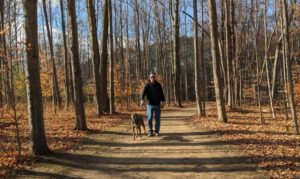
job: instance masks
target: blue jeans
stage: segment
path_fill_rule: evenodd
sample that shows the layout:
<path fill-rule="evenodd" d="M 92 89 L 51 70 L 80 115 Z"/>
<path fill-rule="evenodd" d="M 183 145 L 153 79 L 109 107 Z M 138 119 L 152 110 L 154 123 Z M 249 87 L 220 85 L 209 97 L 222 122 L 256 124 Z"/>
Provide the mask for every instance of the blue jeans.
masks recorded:
<path fill-rule="evenodd" d="M 160 129 L 160 118 L 161 110 L 159 104 L 158 106 L 154 106 L 147 104 L 147 112 L 148 128 L 149 134 L 152 134 L 153 132 L 153 128 L 152 130 L 153 125 L 152 122 L 153 112 L 155 112 L 155 133 L 159 133 Z"/>

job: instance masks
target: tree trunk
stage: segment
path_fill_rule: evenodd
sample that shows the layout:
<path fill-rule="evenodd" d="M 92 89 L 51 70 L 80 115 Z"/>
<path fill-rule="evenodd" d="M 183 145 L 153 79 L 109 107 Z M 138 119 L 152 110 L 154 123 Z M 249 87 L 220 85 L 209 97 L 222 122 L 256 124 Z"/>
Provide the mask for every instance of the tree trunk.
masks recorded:
<path fill-rule="evenodd" d="M 134 16 L 135 18 L 135 25 L 133 26 L 135 26 L 134 30 L 135 28 L 136 48 L 137 53 L 136 62 L 136 75 L 137 83 L 139 83 L 139 80 L 141 76 L 141 54 L 140 35 L 139 22 L 140 20 L 139 15 L 139 11 L 138 2 L 139 1 L 135 0 L 134 7 L 135 12 Z"/>
<path fill-rule="evenodd" d="M 205 29 L 201 28 L 201 66 L 202 72 L 201 76 L 202 78 L 202 83 L 201 87 L 202 87 L 201 91 L 202 101 L 202 108 L 203 116 L 207 115 L 206 114 L 206 109 L 205 105 L 206 97 L 206 68 L 204 56 L 204 30 Z M 203 0 L 201 2 L 201 26 L 204 27 L 204 4 Z"/>
<path fill-rule="evenodd" d="M 233 52 L 232 41 L 232 33 L 231 29 L 230 12 L 231 12 L 230 0 L 226 0 L 225 5 L 225 33 L 225 37 L 226 61 L 226 66 L 227 72 L 226 70 L 227 86 L 227 105 L 231 108 L 229 109 L 233 108 L 233 91 L 232 86 L 233 88 L 232 81 L 232 63 L 233 55 L 232 50 Z"/>
<path fill-rule="evenodd" d="M 99 45 L 98 43 L 97 30 L 94 4 L 93 0 L 87 0 L 86 3 L 87 12 L 88 16 L 89 23 L 90 43 L 92 47 L 93 68 L 94 76 L 95 89 L 96 105 L 96 112 L 98 116 L 102 114 L 103 112 L 101 108 L 101 92 L 100 75 L 99 71 L 100 59 Z"/>
<path fill-rule="evenodd" d="M 210 27 L 211 49 L 212 55 L 213 73 L 214 79 L 215 93 L 217 106 L 218 114 L 219 121 L 227 123 L 227 117 L 224 102 L 223 95 L 222 97 L 223 93 L 221 86 L 220 77 L 220 56 L 218 46 L 218 31 L 217 20 L 216 5 L 215 0 L 208 0 L 209 15 Z"/>
<path fill-rule="evenodd" d="M 181 101 L 180 80 L 180 65 L 179 46 L 179 0 L 175 0 L 175 4 L 173 22 L 173 69 L 174 87 L 175 99 L 176 104 L 178 107 L 182 107 Z"/>
<path fill-rule="evenodd" d="M 259 31 L 258 27 L 258 19 L 257 21 L 258 12 L 255 14 L 254 15 L 254 26 L 255 30 L 254 41 L 254 49 L 255 53 L 256 67 L 256 74 L 257 92 L 257 100 L 259 109 L 260 123 L 263 123 L 262 108 L 261 103 L 260 90 L 259 69 L 258 51 L 258 46 L 257 39 L 258 41 L 257 33 L 258 35 L 257 31 Z M 258 3 L 257 0 L 255 0 L 255 11 L 258 11 Z"/>
<path fill-rule="evenodd" d="M 78 130 L 87 130 L 85 115 L 84 101 L 83 98 L 82 81 L 80 65 L 79 53 L 78 40 L 78 33 L 76 19 L 76 15 L 75 0 L 67 0 L 68 16 L 68 27 L 70 30 L 69 36 L 70 44 L 70 50 L 72 67 L 72 71 L 74 98 L 75 108 L 76 118 L 76 122 L 75 129 Z"/>
<path fill-rule="evenodd" d="M 114 99 L 114 65 L 114 59 L 113 40 L 113 27 L 112 22 L 113 24 L 112 9 L 112 0 L 109 0 L 109 27 L 110 45 L 110 59 L 109 72 L 110 82 L 109 86 L 110 92 L 109 104 L 110 104 L 109 110 L 110 114 L 113 114 L 115 112 Z"/>
<path fill-rule="evenodd" d="M 101 57 L 100 70 L 100 76 L 102 85 L 101 90 L 102 98 L 102 109 L 104 112 L 108 112 L 109 108 L 109 102 L 107 88 L 107 71 L 108 53 L 108 25 L 109 27 L 108 20 L 109 20 L 108 15 L 108 0 L 104 0 L 104 9 L 102 21 L 102 45 L 101 43 L 102 49 Z"/>
<path fill-rule="evenodd" d="M 70 102 L 70 92 L 69 78 L 68 61 L 68 54 L 67 41 L 66 37 L 65 22 L 64 9 L 63 0 L 60 0 L 60 4 L 61 20 L 62 31 L 63 37 L 64 55 L 64 67 L 65 75 L 64 73 L 65 90 L 65 108 L 66 110 L 69 106 Z"/>
<path fill-rule="evenodd" d="M 238 66 L 236 50 L 236 45 L 235 22 L 235 17 L 234 4 L 234 0 L 230 0 L 230 18 L 231 38 L 232 56 L 232 64 L 231 62 L 232 67 L 231 84 L 232 84 L 231 89 L 231 93 L 232 107 L 230 107 L 234 109 L 236 108 L 237 98 L 238 94 L 237 93 L 238 86 L 237 75 Z"/>
<path fill-rule="evenodd" d="M 9 57 L 7 52 L 6 35 L 6 31 L 4 21 L 5 21 L 4 16 L 4 2 L 3 0 L 0 4 L 0 15 L 1 21 L 0 19 L 1 24 L 0 25 L 0 49 L 4 53 L 0 54 L 0 58 L 2 59 L 2 68 L 3 76 L 2 76 L 5 94 L 6 99 L 6 103 L 10 106 L 12 106 L 12 101 L 11 88 L 9 80 L 10 79 L 9 70 L 9 64 L 8 66 Z M 8 6 L 10 6 L 9 4 Z"/>
<path fill-rule="evenodd" d="M 47 145 L 44 124 L 43 112 L 42 95 L 41 91 L 39 58 L 38 45 L 38 37 L 37 14 L 37 0 L 24 0 L 24 11 L 25 23 L 24 21 L 26 40 L 26 63 L 27 61 L 26 70 L 26 84 L 27 94 L 28 116 L 29 121 L 30 143 L 30 150 L 33 155 L 44 155 L 49 153 L 50 151 Z"/>
<path fill-rule="evenodd" d="M 197 9 L 197 0 L 193 0 L 193 5 L 194 23 L 193 21 L 194 27 L 194 61 L 195 79 L 195 88 L 196 100 L 197 106 L 198 116 L 200 116 L 203 114 L 202 109 L 201 97 L 200 88 L 200 71 L 199 56 L 198 52 L 199 48 L 198 37 L 198 28 L 197 24 L 198 20 Z"/>
<path fill-rule="evenodd" d="M 0 55 L 0 108 L 4 107 L 3 106 L 3 101 L 2 88 L 3 90 L 2 85 L 3 76 L 2 74 L 3 64 L 2 66 L 3 60 L 3 59 Z M 0 1 L 0 6 L 1 14 L 2 14 L 4 7 L 4 1 Z M 3 29 L 2 24 L 4 23 L 1 17 L 0 20 L 0 32 L 4 31 L 1 29 Z M 4 48 L 2 46 L 2 38 L 0 34 L 0 49 Z M 1 115 L 2 117 L 2 112 Z"/>
<path fill-rule="evenodd" d="M 43 9 L 45 20 L 47 33 L 48 41 L 50 49 L 51 60 L 52 74 L 52 89 L 53 107 L 56 112 L 56 107 L 61 107 L 61 99 L 58 84 L 57 76 L 54 53 L 53 44 L 53 37 L 50 28 L 52 21 L 51 23 L 51 19 L 49 23 L 47 11 L 46 0 L 44 0 L 42 1 L 43 5 Z"/>
<path fill-rule="evenodd" d="M 282 45 L 281 42 L 277 43 L 275 53 L 275 59 L 273 67 L 272 80 L 272 85 L 271 94 L 272 98 L 275 98 L 275 94 L 276 82 L 278 70 L 278 69 L 279 53 Z"/>
<path fill-rule="evenodd" d="M 264 0 L 264 37 L 265 35 L 264 44 L 264 52 L 265 52 L 264 56 L 266 63 L 266 72 L 268 88 L 268 94 L 270 106 L 272 117 L 274 120 L 275 118 L 275 113 L 273 103 L 273 99 L 271 89 L 270 79 L 269 74 L 269 70 L 268 53 L 268 47 L 267 30 L 267 0 Z M 271 39 L 270 40 L 271 42 Z"/>
<path fill-rule="evenodd" d="M 289 27 L 288 14 L 287 10 L 288 10 L 286 1 L 282 1 L 282 8 L 283 26 L 284 29 L 283 34 L 284 49 L 285 55 L 285 59 L 287 67 L 287 76 L 289 95 L 289 102 L 293 120 L 295 133 L 298 134 L 299 134 L 298 123 L 297 118 L 297 114 L 294 99 L 294 90 L 292 74 L 290 56 L 289 37 Z"/>

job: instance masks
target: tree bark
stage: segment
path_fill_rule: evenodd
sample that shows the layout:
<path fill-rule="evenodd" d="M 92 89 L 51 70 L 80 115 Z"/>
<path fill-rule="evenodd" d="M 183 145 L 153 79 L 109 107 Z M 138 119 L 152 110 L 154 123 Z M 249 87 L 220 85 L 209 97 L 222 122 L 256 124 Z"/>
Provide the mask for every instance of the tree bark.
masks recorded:
<path fill-rule="evenodd" d="M 37 0 L 23 0 L 24 6 L 25 27 L 26 43 L 26 79 L 27 98 L 28 112 L 29 126 L 30 138 L 30 152 L 34 155 L 44 155 L 49 153 L 50 151 L 47 144 L 44 125 L 43 109 L 41 88 L 40 77 L 40 73 L 38 45 L 38 37 L 37 14 Z"/>
<path fill-rule="evenodd" d="M 68 27 L 70 30 L 69 36 L 70 44 L 70 50 L 72 67 L 72 71 L 74 98 L 75 108 L 76 118 L 76 122 L 75 129 L 78 130 L 87 130 L 85 115 L 84 101 L 83 98 L 82 81 L 80 65 L 79 53 L 78 40 L 78 32 L 77 28 L 76 15 L 75 0 L 67 0 L 68 16 Z"/>
<path fill-rule="evenodd" d="M 204 34 L 204 30 L 205 29 L 201 28 L 201 65 L 202 69 L 201 73 L 202 83 L 201 87 L 202 87 L 201 91 L 202 101 L 202 108 L 203 116 L 207 115 L 206 114 L 206 102 L 205 104 L 206 98 L 206 68 L 204 56 L 204 41 L 205 39 Z M 204 24 L 204 4 L 203 0 L 201 2 L 201 25 L 203 28 Z"/>
<path fill-rule="evenodd" d="M 231 8 L 230 4 L 230 0 L 226 0 L 225 5 L 225 37 L 226 61 L 226 67 L 227 89 L 227 105 L 231 108 L 229 109 L 233 108 L 233 91 L 232 86 L 233 88 L 232 81 L 232 65 L 233 53 L 232 40 L 232 36 L 230 16 Z"/>
<path fill-rule="evenodd" d="M 268 53 L 268 47 L 267 30 L 267 0 L 264 0 L 264 37 L 265 35 L 264 44 L 264 52 L 265 52 L 264 56 L 266 63 L 266 72 L 268 88 L 268 94 L 270 106 L 272 117 L 274 120 L 275 118 L 275 113 L 273 103 L 273 99 L 271 89 L 270 79 L 269 74 L 269 70 Z M 270 40 L 271 42 L 271 39 Z"/>
<path fill-rule="evenodd" d="M 100 70 L 100 76 L 102 85 L 101 90 L 102 98 L 101 96 L 102 102 L 102 111 L 107 112 L 108 112 L 109 108 L 109 101 L 107 89 L 107 71 L 108 53 L 108 25 L 109 27 L 108 20 L 109 20 L 108 15 L 108 0 L 104 0 L 104 11 L 102 21 L 102 45 L 101 43 L 102 49 L 101 57 Z"/>
<path fill-rule="evenodd" d="M 9 57 L 7 52 L 6 35 L 6 31 L 4 21 L 5 21 L 4 16 L 4 1 L 0 2 L 0 16 L 1 20 L 0 21 L 1 22 L 0 27 L 0 33 L 1 31 L 0 38 L 0 49 L 2 52 L 2 54 L 0 54 L 0 58 L 2 59 L 2 68 L 3 76 L 2 76 L 4 88 L 6 103 L 10 106 L 12 106 L 12 101 L 11 88 L 9 78 L 10 80 L 9 69 L 9 63 L 8 65 Z M 9 3 L 8 6 L 10 6 Z"/>
<path fill-rule="evenodd" d="M 135 21 L 135 32 L 136 48 L 137 53 L 136 62 L 136 75 L 137 83 L 139 83 L 139 81 L 141 74 L 141 52 L 140 37 L 139 20 L 140 22 L 139 13 L 138 0 L 135 0 L 134 5 L 135 15 L 134 13 Z"/>
<path fill-rule="evenodd" d="M 65 75 L 64 73 L 65 90 L 65 108 L 66 110 L 69 106 L 70 102 L 70 90 L 69 79 L 69 75 L 68 60 L 69 62 L 67 42 L 66 36 L 65 23 L 64 9 L 63 0 L 60 0 L 60 6 L 61 18 L 61 22 L 63 38 L 64 56 L 64 67 Z"/>
<path fill-rule="evenodd" d="M 115 112 L 114 99 L 114 64 L 114 58 L 113 39 L 113 27 L 112 22 L 113 24 L 112 9 L 112 0 L 109 0 L 109 27 L 110 45 L 110 59 L 109 72 L 110 82 L 109 86 L 110 92 L 109 105 L 110 103 L 109 110 L 110 114 L 113 114 Z"/>
<path fill-rule="evenodd" d="M 254 33 L 255 31 L 254 38 L 254 49 L 255 53 L 256 67 L 256 74 L 257 92 L 257 99 L 259 110 L 260 123 L 263 123 L 262 107 L 261 104 L 260 90 L 259 69 L 258 51 L 258 45 L 257 41 L 258 37 L 257 38 L 258 34 L 257 30 L 258 31 L 259 31 L 258 26 L 258 22 L 257 18 L 258 14 L 259 13 L 254 14 Z M 255 0 L 255 7 L 252 8 L 255 8 L 255 11 L 258 11 L 258 4 L 257 0 Z"/>
<path fill-rule="evenodd" d="M 197 106 L 198 116 L 200 116 L 203 114 L 202 109 L 201 97 L 200 88 L 200 71 L 199 56 L 198 49 L 199 51 L 198 34 L 198 28 L 197 23 L 198 19 L 197 10 L 197 0 L 193 0 L 193 5 L 194 23 L 193 21 L 194 27 L 194 61 L 195 79 L 195 88 L 196 100 Z"/>
<path fill-rule="evenodd" d="M 45 20 L 47 33 L 48 41 L 50 49 L 51 60 L 52 74 L 52 89 L 53 107 L 56 112 L 56 107 L 61 107 L 61 99 L 58 84 L 57 76 L 54 53 L 53 42 L 53 37 L 51 32 L 52 26 L 50 29 L 51 24 L 51 19 L 49 24 L 47 11 L 46 0 L 44 0 L 42 1 L 43 5 L 43 9 Z"/>
<path fill-rule="evenodd" d="M 210 32 L 212 57 L 213 71 L 214 81 L 216 100 L 218 113 L 218 117 L 219 121 L 226 123 L 227 121 L 227 117 L 224 102 L 223 95 L 222 97 L 223 92 L 221 87 L 220 76 L 220 56 L 218 46 L 218 33 L 217 29 L 218 29 L 217 23 L 217 19 L 216 6 L 215 0 L 208 0 L 209 15 L 210 27 Z"/>
<path fill-rule="evenodd" d="M 291 65 L 290 55 L 289 38 L 289 23 L 288 14 L 287 10 L 288 10 L 286 1 L 282 1 L 282 8 L 283 26 L 283 36 L 285 59 L 287 67 L 287 76 L 289 95 L 289 103 L 292 115 L 292 117 L 294 125 L 294 130 L 296 134 L 299 134 L 298 123 L 297 118 L 297 114 L 294 99 L 294 90 L 292 74 Z"/>
<path fill-rule="evenodd" d="M 180 80 L 180 65 L 179 46 L 179 0 L 175 0 L 174 8 L 173 27 L 173 71 L 174 87 L 175 99 L 176 104 L 178 107 L 182 107 L 181 101 Z"/>
<path fill-rule="evenodd" d="M 273 67 L 272 78 L 272 85 L 271 94 L 272 98 L 275 98 L 275 91 L 276 85 L 276 81 L 278 74 L 277 75 L 278 71 L 278 68 L 279 54 L 282 45 L 281 41 L 277 43 L 276 46 L 275 55 L 275 59 Z"/>
<path fill-rule="evenodd" d="M 98 116 L 102 114 L 103 112 L 101 108 L 101 92 L 100 75 L 99 71 L 100 59 L 99 45 L 98 43 L 97 30 L 96 21 L 94 4 L 93 0 L 86 0 L 86 5 L 89 23 L 90 43 L 92 47 L 93 68 L 94 76 L 95 89 L 96 105 L 96 112 Z"/>

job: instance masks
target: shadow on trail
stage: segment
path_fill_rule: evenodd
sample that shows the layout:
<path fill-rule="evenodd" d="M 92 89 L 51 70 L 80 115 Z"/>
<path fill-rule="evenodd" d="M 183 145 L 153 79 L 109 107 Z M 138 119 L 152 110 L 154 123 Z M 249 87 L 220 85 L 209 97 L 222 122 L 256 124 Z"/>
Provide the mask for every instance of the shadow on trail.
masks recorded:
<path fill-rule="evenodd" d="M 79 177 L 73 177 L 65 175 L 53 173 L 47 172 L 42 172 L 27 170 L 21 172 L 18 174 L 21 174 L 25 176 L 27 175 L 29 176 L 44 177 L 50 178 L 65 179 L 82 179 Z"/>
<path fill-rule="evenodd" d="M 174 132 L 170 133 L 163 133 L 160 135 L 165 136 L 167 135 L 168 136 L 174 135 L 181 136 L 188 136 L 192 135 L 190 136 L 199 135 L 213 135 L 217 133 L 213 131 L 201 131 L 199 132 L 180 132 L 172 133 Z M 122 132 L 112 131 L 104 131 L 100 134 L 106 134 L 111 135 L 109 134 L 118 135 L 128 135 L 132 136 L 131 131 L 129 132 L 124 132 L 120 131 Z"/>
<path fill-rule="evenodd" d="M 136 171 L 145 172 L 226 172 L 249 171 L 254 171 L 258 169 L 254 166 L 258 162 L 251 160 L 249 160 L 247 156 L 241 157 L 227 157 L 195 158 L 142 158 L 105 157 L 96 156 L 92 155 L 87 155 L 64 153 L 58 153 L 53 156 L 49 157 L 44 157 L 40 159 L 39 163 L 46 163 L 52 165 L 57 165 L 70 168 L 77 169 L 91 170 L 105 172 L 138 172 Z M 55 178 L 68 178 L 72 179 L 75 177 L 66 177 L 61 175 L 55 174 L 41 173 L 39 172 L 35 173 L 31 171 L 24 171 L 23 175 L 51 176 Z M 274 156 L 265 159 L 265 161 L 275 160 L 282 161 L 286 160 L 286 157 Z M 284 168 L 284 166 L 275 166 L 271 167 L 264 167 L 260 169 L 267 170 L 271 170 Z M 181 166 L 176 168 L 176 165 Z M 161 167 L 162 164 L 165 167 Z M 211 165 L 208 168 L 207 165 Z M 132 167 L 127 167 L 130 165 Z"/>
<path fill-rule="evenodd" d="M 238 139 L 230 141 L 220 140 L 211 141 L 195 142 L 188 140 L 189 141 L 184 141 L 184 140 L 179 142 L 170 140 L 161 142 L 162 141 L 159 141 L 155 143 L 129 143 L 113 142 L 99 141 L 93 140 L 85 141 L 84 144 L 90 145 L 94 145 L 112 147 L 150 147 L 157 146 L 155 147 L 166 146 L 201 146 L 201 145 L 206 146 L 210 146 L 231 145 L 252 144 L 258 144 L 267 146 L 276 145 L 289 146 L 293 146 L 295 145 L 289 143 L 289 141 L 275 141 L 274 143 L 274 140 L 265 141 L 250 139 Z M 165 139 L 180 138 L 182 138 L 177 136 L 173 137 L 169 135 L 169 136 L 165 137 Z"/>
<path fill-rule="evenodd" d="M 216 131 L 189 131 L 189 127 L 185 127 L 181 132 L 176 132 L 176 125 L 186 125 L 178 121 L 186 121 L 190 116 L 185 115 L 181 116 L 176 116 L 162 116 L 162 125 L 175 126 L 170 128 L 171 130 L 162 133 L 156 141 L 146 140 L 139 142 L 133 142 L 131 130 L 127 131 L 130 127 L 130 118 L 123 120 L 122 124 L 118 125 L 117 128 L 111 128 L 98 134 L 101 137 L 89 138 L 85 138 L 83 142 L 83 150 L 75 153 L 56 153 L 51 156 L 39 158 L 38 163 L 43 164 L 49 168 L 57 168 L 61 169 L 60 174 L 47 172 L 23 171 L 21 176 L 31 176 L 73 179 L 77 177 L 69 177 L 69 171 L 76 172 L 80 170 L 87 173 L 90 172 L 97 174 L 97 172 L 114 175 L 129 173 L 142 172 L 154 174 L 156 172 L 172 172 L 176 173 L 180 172 L 209 173 L 218 172 L 222 173 L 239 172 L 245 172 L 249 171 L 256 172 L 258 161 L 254 160 L 249 160 L 249 156 L 231 156 L 226 154 L 220 155 L 211 155 L 210 152 L 217 153 L 224 150 L 228 152 L 228 145 L 239 145 L 245 143 L 260 143 L 263 145 L 272 145 L 272 142 L 266 142 L 241 140 L 229 141 L 218 140 L 218 135 L 223 133 Z M 269 158 L 265 158 L 265 161 L 286 161 L 287 157 L 273 156 Z M 229 133 L 242 134 L 251 134 L 254 132 L 240 130 L 236 130 Z M 284 168 L 284 166 L 273 166 L 260 169 L 267 170 L 273 170 L 279 168 Z M 197 140 L 200 138 L 204 138 L 212 136 L 216 138 L 207 140 Z M 175 155 L 163 155 L 169 152 Z M 187 112 L 196 110 L 184 109 Z M 208 155 L 198 155 L 202 153 L 208 153 Z M 283 142 L 282 145 L 288 145 Z M 187 153 L 191 155 L 182 155 Z M 234 151 L 233 147 L 230 151 Z"/>

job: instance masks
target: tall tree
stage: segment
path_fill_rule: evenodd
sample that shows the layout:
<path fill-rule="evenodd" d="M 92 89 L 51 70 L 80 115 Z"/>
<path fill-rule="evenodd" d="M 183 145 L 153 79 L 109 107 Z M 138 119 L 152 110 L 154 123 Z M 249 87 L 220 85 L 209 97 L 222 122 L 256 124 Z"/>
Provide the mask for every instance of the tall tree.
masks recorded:
<path fill-rule="evenodd" d="M 256 90 L 257 96 L 257 101 L 259 109 L 260 117 L 260 123 L 263 123 L 263 119 L 261 101 L 261 93 L 260 86 L 261 88 L 259 77 L 259 66 L 260 66 L 258 54 L 258 44 L 259 46 L 258 39 L 259 30 L 258 23 L 258 17 L 257 19 L 258 14 L 253 11 L 254 25 L 254 33 L 255 31 L 254 38 L 254 48 L 256 63 L 256 75 L 257 91 Z M 253 8 L 252 6 L 253 10 L 255 7 L 255 11 L 258 12 L 258 0 L 255 0 L 255 4 Z M 254 2 L 252 1 L 251 1 L 252 3 Z"/>
<path fill-rule="evenodd" d="M 294 98 L 294 90 L 292 74 L 291 65 L 290 55 L 289 36 L 289 23 L 288 12 L 287 3 L 286 1 L 282 1 L 282 8 L 283 28 L 283 33 L 284 51 L 284 55 L 286 63 L 287 75 L 288 86 L 289 94 L 288 93 L 289 101 L 290 109 L 291 109 L 294 126 L 295 133 L 298 134 L 299 134 L 298 123 L 297 119 L 297 115 Z"/>
<path fill-rule="evenodd" d="M 134 3 L 134 12 L 135 10 L 134 16 L 134 20 L 135 24 L 134 25 L 135 33 L 136 49 L 137 53 L 136 64 L 136 77 L 138 83 L 140 78 L 141 72 L 141 59 L 142 61 L 141 53 L 140 36 L 140 20 L 139 5 L 138 0 L 135 0 Z"/>
<path fill-rule="evenodd" d="M 0 74 L 0 84 L 1 82 L 0 87 L 0 108 L 4 107 L 3 106 L 3 101 L 2 88 L 3 90 L 2 86 L 2 82 L 1 84 L 3 76 L 2 73 L 2 65 L 3 57 L 0 56 L 0 71 L 1 69 Z M 0 33 L 3 33 L 2 30 L 3 32 L 2 28 L 3 30 L 2 24 L 3 22 L 1 21 L 3 21 L 1 17 L 0 19 Z M 0 7 L 2 13 L 3 10 L 1 9 L 4 9 L 4 1 L 0 1 Z M 2 45 L 1 41 L 1 37 L 0 40 L 0 46 L 2 50 L 1 43 Z"/>
<path fill-rule="evenodd" d="M 196 99 L 198 115 L 199 116 L 203 115 L 202 108 L 200 88 L 200 71 L 199 56 L 198 49 L 199 51 L 198 30 L 198 24 L 197 5 L 197 0 L 193 0 L 193 6 L 194 22 L 193 20 L 194 28 L 194 63 L 195 75 L 195 87 Z"/>
<path fill-rule="evenodd" d="M 207 115 L 206 114 L 206 102 L 205 104 L 206 98 L 206 65 L 204 57 L 204 39 L 205 41 L 204 32 L 204 1 L 202 0 L 201 3 L 201 36 L 201 64 L 202 70 L 201 77 L 202 83 L 201 87 L 202 104 L 202 108 L 203 116 Z"/>
<path fill-rule="evenodd" d="M 231 10 L 230 1 L 232 0 L 226 0 L 224 4 L 225 4 L 225 40 L 226 62 L 226 66 L 227 72 L 226 70 L 227 86 L 227 104 L 231 109 L 233 106 L 233 91 L 232 86 L 233 88 L 232 81 L 232 62 L 233 56 L 232 37 L 231 23 L 230 19 L 231 15 L 230 15 Z"/>
<path fill-rule="evenodd" d="M 268 88 L 268 94 L 270 106 L 271 110 L 272 118 L 275 119 L 275 113 L 273 104 L 273 100 L 272 96 L 270 80 L 269 73 L 269 68 L 268 51 L 268 46 L 267 29 L 267 0 L 264 0 L 264 32 L 264 60 L 266 63 L 265 67 L 266 69 L 267 84 Z"/>
<path fill-rule="evenodd" d="M 70 43 L 70 49 L 72 68 L 73 85 L 75 109 L 76 117 L 76 122 L 75 129 L 78 130 L 87 130 L 85 115 L 84 101 L 83 98 L 82 81 L 80 65 L 79 53 L 78 40 L 78 32 L 77 28 L 76 15 L 75 0 L 67 0 L 68 18 L 69 37 Z"/>
<path fill-rule="evenodd" d="M 26 44 L 25 42 L 26 50 L 26 77 L 27 81 L 26 81 L 28 112 L 29 125 L 30 139 L 30 150 L 33 155 L 44 155 L 49 153 L 50 151 L 47 144 L 46 139 L 44 124 L 43 111 L 42 96 L 41 91 L 39 58 L 38 45 L 38 37 L 37 14 L 37 0 L 23 0 L 24 6 L 25 28 Z"/>
<path fill-rule="evenodd" d="M 110 80 L 109 86 L 110 92 L 109 105 L 110 103 L 109 110 L 110 114 L 113 114 L 115 112 L 114 101 L 114 66 L 114 52 L 113 45 L 114 47 L 113 40 L 113 27 L 112 22 L 113 24 L 112 7 L 112 0 L 108 0 L 109 2 L 109 30 L 110 48 L 110 58 L 109 63 L 110 61 L 109 70 L 109 74 Z"/>
<path fill-rule="evenodd" d="M 65 20 L 64 9 L 64 5 L 63 0 L 60 0 L 60 6 L 61 18 L 61 22 L 63 37 L 64 56 L 64 68 L 65 74 L 64 78 L 65 86 L 65 108 L 66 110 L 69 106 L 70 102 L 70 85 L 69 74 L 69 70 L 70 70 L 68 66 L 69 62 L 68 50 L 67 45 L 67 40 L 65 26 Z"/>
<path fill-rule="evenodd" d="M 2 68 L 1 70 L 3 74 L 2 76 L 3 80 L 4 91 L 6 102 L 10 106 L 12 106 L 12 98 L 11 91 L 9 69 L 9 65 L 8 60 L 9 62 L 9 57 L 7 51 L 6 37 L 7 31 L 5 28 L 4 10 L 4 1 L 0 2 L 0 23 L 1 21 L 0 28 L 0 51 L 0 59 L 2 59 Z M 8 4 L 8 12 L 10 8 L 10 4 Z"/>
<path fill-rule="evenodd" d="M 209 24 L 210 30 L 211 48 L 212 56 L 213 74 L 215 91 L 216 101 L 218 113 L 218 117 L 219 121 L 227 123 L 227 117 L 224 102 L 223 95 L 222 97 L 223 91 L 221 86 L 220 71 L 220 56 L 218 48 L 218 30 L 217 21 L 216 4 L 215 0 L 208 0 L 209 19 L 210 25 Z"/>
<path fill-rule="evenodd" d="M 182 107 L 181 101 L 180 82 L 180 65 L 179 46 L 179 0 L 175 0 L 174 9 L 174 17 L 172 17 L 173 19 L 173 76 L 175 84 L 174 85 L 176 105 L 179 107 Z"/>
<path fill-rule="evenodd" d="M 108 0 L 103 0 L 104 4 L 103 8 L 104 8 L 102 19 L 102 45 L 101 43 L 102 49 L 101 57 L 100 70 L 101 80 L 102 88 L 101 86 L 102 102 L 102 110 L 106 112 L 108 112 L 109 108 L 109 102 L 107 88 L 107 72 L 108 54 L 108 25 L 109 27 L 108 20 L 109 20 L 108 15 Z"/>
<path fill-rule="evenodd" d="M 103 112 L 101 108 L 101 96 L 100 75 L 99 71 L 100 65 L 100 56 L 98 40 L 97 34 L 97 30 L 96 21 L 94 4 L 93 0 L 86 0 L 86 5 L 89 23 L 90 42 L 92 50 L 93 66 L 94 77 L 95 89 L 96 104 L 97 114 L 98 115 L 102 114 Z"/>
<path fill-rule="evenodd" d="M 52 28 L 52 23 L 50 18 L 50 22 L 49 22 L 47 10 L 46 0 L 44 0 L 42 1 L 43 5 L 43 9 L 45 20 L 47 33 L 48 41 L 50 49 L 50 55 L 51 55 L 50 59 L 52 70 L 52 90 L 53 106 L 55 110 L 56 106 L 60 107 L 61 105 L 61 100 L 58 83 L 57 76 L 55 60 L 53 43 L 53 39 Z M 50 15 L 51 17 L 51 14 Z"/>

